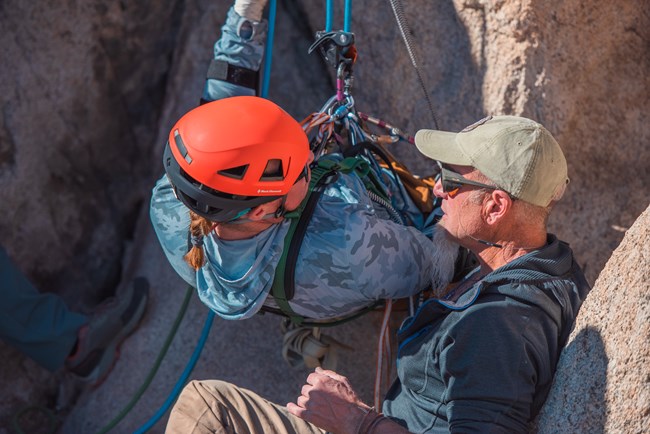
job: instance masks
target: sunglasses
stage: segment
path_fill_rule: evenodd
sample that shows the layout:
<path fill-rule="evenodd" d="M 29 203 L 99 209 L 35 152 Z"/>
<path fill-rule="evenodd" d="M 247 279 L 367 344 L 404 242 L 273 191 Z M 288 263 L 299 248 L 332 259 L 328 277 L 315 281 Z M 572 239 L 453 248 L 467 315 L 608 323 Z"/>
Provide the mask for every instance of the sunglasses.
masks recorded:
<path fill-rule="evenodd" d="M 454 198 L 459 192 L 463 185 L 470 185 L 482 188 L 486 188 L 492 190 L 503 190 L 498 187 L 470 180 L 464 177 L 460 174 L 444 167 L 442 163 L 438 162 L 440 169 L 440 178 L 442 189 L 450 198 Z"/>

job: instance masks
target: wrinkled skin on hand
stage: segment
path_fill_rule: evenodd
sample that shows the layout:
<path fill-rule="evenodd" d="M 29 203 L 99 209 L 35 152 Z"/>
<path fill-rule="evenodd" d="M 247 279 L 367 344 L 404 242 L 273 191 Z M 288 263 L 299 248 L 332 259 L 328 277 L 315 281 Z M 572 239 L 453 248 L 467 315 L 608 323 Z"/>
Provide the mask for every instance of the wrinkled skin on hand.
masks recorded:
<path fill-rule="evenodd" d="M 355 434 L 360 423 L 370 407 L 361 401 L 347 379 L 333 371 L 322 369 L 318 366 L 315 371 L 309 375 L 301 391 L 301 395 L 297 398 L 296 403 L 288 403 L 287 408 L 289 412 L 321 428 L 334 433 L 348 433 Z"/>

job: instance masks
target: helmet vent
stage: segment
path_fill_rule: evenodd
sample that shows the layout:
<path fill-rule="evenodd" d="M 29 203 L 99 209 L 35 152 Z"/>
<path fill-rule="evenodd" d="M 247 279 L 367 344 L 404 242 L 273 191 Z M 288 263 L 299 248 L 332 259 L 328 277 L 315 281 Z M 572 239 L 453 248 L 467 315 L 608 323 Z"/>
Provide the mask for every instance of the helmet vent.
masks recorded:
<path fill-rule="evenodd" d="M 186 146 L 185 146 L 183 141 L 178 130 L 174 130 L 174 135 L 175 143 L 179 151 L 188 164 L 192 163 L 192 159 L 189 155 Z"/>
<path fill-rule="evenodd" d="M 249 166 L 250 165 L 244 165 L 231 168 L 218 171 L 217 173 L 223 176 L 235 179 L 242 180 Z"/>
<path fill-rule="evenodd" d="M 284 180 L 284 173 L 283 169 L 282 160 L 278 159 L 272 159 L 267 162 L 266 167 L 259 181 L 280 181 Z"/>

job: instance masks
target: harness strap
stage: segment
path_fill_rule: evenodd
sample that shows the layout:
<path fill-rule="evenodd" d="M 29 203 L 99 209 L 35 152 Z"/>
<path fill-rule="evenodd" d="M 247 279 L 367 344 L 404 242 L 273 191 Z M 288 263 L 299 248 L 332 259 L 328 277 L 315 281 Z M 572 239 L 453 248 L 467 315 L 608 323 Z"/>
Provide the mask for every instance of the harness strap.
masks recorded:
<path fill-rule="evenodd" d="M 295 210 L 286 213 L 284 217 L 290 219 L 290 226 L 284 240 L 284 247 L 282 255 L 277 265 L 273 283 L 271 293 L 283 314 L 289 317 L 294 324 L 299 325 L 304 321 L 303 317 L 295 313 L 289 304 L 295 292 L 295 266 L 306 228 L 325 184 L 333 181 L 327 175 L 334 172 L 334 165 L 327 164 L 332 160 L 321 159 L 311 170 L 311 177 L 307 194 L 299 206 Z"/>
<path fill-rule="evenodd" d="M 305 318 L 293 311 L 289 303 L 295 292 L 295 268 L 304 237 L 315 208 L 325 187 L 336 180 L 339 172 L 346 173 L 356 172 L 368 189 L 372 187 L 373 191 L 377 190 L 384 197 L 388 197 L 373 173 L 368 162 L 360 157 L 350 157 L 338 162 L 332 159 L 324 158 L 319 159 L 311 170 L 311 177 L 307 194 L 301 203 L 295 210 L 286 213 L 284 217 L 291 220 L 289 228 L 285 236 L 283 253 L 277 265 L 271 292 L 282 314 L 288 317 L 295 325 L 308 324 L 316 324 L 325 326 L 339 324 L 371 310 L 383 303 L 379 301 L 347 317 L 324 323 L 305 322 Z M 371 177 L 375 179 L 366 184 L 366 180 Z"/>

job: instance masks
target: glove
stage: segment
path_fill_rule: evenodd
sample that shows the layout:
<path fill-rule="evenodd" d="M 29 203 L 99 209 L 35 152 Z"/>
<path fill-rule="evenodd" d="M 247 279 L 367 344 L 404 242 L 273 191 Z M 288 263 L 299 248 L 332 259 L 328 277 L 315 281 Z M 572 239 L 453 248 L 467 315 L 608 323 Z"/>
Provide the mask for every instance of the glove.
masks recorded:
<path fill-rule="evenodd" d="M 234 9 L 237 14 L 246 19 L 257 22 L 261 21 L 262 17 L 263 10 L 267 3 L 267 0 L 236 0 L 234 5 Z"/>

